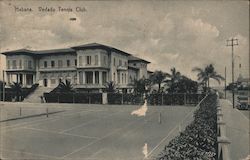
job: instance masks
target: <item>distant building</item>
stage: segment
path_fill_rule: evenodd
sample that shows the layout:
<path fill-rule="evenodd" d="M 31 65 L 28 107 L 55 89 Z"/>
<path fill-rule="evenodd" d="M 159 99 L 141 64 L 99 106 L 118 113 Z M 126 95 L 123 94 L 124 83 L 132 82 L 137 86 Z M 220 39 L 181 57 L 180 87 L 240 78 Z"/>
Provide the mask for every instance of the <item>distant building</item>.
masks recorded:
<path fill-rule="evenodd" d="M 114 81 L 119 89 L 127 89 L 132 88 L 132 85 L 135 79 L 137 80 L 141 78 L 148 78 L 147 66 L 150 62 L 133 56 L 130 54 L 112 47 L 95 43 L 76 46 L 70 48 L 34 51 L 25 49 L 10 51 L 2 53 L 6 56 L 6 78 L 7 84 L 14 82 L 18 82 L 25 86 L 30 86 L 37 83 L 41 86 L 53 88 L 57 86 L 61 82 L 70 81 L 77 88 L 85 88 L 94 91 L 99 91 L 105 87 L 106 82 Z"/>

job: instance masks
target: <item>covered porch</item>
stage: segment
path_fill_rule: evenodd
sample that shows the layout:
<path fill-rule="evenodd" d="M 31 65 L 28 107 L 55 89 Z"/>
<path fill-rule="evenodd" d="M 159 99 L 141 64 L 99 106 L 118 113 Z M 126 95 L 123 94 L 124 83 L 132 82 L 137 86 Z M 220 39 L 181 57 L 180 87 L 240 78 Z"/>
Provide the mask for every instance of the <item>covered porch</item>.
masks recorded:
<path fill-rule="evenodd" d="M 34 83 L 35 85 L 36 80 L 36 76 L 35 72 L 27 71 L 26 73 L 25 71 L 21 72 L 16 72 L 6 71 L 6 77 L 5 81 L 7 82 L 7 85 L 10 85 L 14 83 L 14 82 L 19 83 L 24 87 L 31 87 Z"/>

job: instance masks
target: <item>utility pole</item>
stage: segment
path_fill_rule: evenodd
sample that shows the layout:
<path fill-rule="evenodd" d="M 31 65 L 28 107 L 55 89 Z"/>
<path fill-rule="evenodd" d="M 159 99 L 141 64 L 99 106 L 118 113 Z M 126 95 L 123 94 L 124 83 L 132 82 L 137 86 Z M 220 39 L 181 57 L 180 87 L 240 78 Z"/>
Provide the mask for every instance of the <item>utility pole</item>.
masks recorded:
<path fill-rule="evenodd" d="M 225 81 L 224 87 L 225 85 L 224 90 L 224 96 L 226 100 L 226 79 L 227 81 L 226 72 L 226 66 L 225 68 L 225 79 L 224 83 Z"/>
<path fill-rule="evenodd" d="M 227 40 L 227 45 L 225 46 L 231 46 L 232 50 L 232 82 L 233 88 L 232 86 L 233 103 L 232 101 L 233 105 L 233 109 L 235 106 L 235 99 L 234 90 L 235 86 L 234 81 L 234 46 L 239 45 L 238 43 L 238 39 L 234 38 L 230 38 L 232 39 Z"/>
<path fill-rule="evenodd" d="M 5 100 L 5 71 L 3 69 L 3 103 Z"/>

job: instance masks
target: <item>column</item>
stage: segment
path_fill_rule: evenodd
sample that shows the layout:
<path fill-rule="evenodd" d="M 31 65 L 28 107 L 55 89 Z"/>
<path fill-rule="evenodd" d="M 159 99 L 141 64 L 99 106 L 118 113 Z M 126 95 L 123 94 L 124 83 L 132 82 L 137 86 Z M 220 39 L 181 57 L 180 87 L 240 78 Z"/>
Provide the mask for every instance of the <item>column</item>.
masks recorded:
<path fill-rule="evenodd" d="M 95 84 L 95 71 L 91 72 L 93 73 L 93 84 Z"/>
<path fill-rule="evenodd" d="M 80 84 L 79 73 L 77 70 L 77 82 L 75 83 Z"/>
<path fill-rule="evenodd" d="M 83 84 L 86 84 L 86 76 L 85 71 L 82 72 Z"/>
<path fill-rule="evenodd" d="M 32 84 L 35 84 L 36 82 L 36 74 L 32 74 L 33 81 Z"/>
<path fill-rule="evenodd" d="M 19 83 L 19 74 L 16 74 L 16 82 Z"/>
<path fill-rule="evenodd" d="M 23 85 L 26 86 L 26 74 L 23 74 Z"/>
<path fill-rule="evenodd" d="M 99 71 L 99 83 L 101 86 L 103 82 L 102 81 L 102 71 Z"/>

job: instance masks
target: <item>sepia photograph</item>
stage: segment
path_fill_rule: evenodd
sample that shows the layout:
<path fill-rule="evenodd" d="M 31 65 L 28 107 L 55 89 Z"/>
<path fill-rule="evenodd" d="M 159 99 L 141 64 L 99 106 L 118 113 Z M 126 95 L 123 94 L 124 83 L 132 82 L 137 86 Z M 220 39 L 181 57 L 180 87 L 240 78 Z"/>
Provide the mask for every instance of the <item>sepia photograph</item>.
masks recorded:
<path fill-rule="evenodd" d="M 250 71 L 249 32 L 249 0 L 121 0 L 117 1 L 113 0 L 0 0 L 0 160 L 250 160 Z"/>

